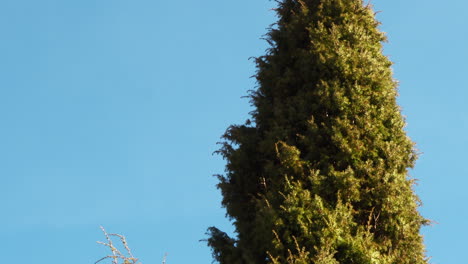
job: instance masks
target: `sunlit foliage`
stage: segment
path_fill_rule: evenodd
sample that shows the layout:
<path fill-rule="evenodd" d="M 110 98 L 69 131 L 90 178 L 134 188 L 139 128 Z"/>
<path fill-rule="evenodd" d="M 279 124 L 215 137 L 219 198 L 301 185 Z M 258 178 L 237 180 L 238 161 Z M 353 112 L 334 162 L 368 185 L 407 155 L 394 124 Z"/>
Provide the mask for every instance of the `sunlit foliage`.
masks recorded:
<path fill-rule="evenodd" d="M 223 196 L 223 205 L 234 225 L 238 237 L 231 237 L 214 227 L 210 228 L 208 243 L 212 247 L 214 259 L 223 264 L 260 264 L 264 263 L 319 264 L 427 264 L 420 227 L 428 222 L 417 211 L 419 201 L 412 188 L 414 181 L 408 175 L 408 169 L 413 166 L 416 156 L 413 144 L 404 131 L 405 122 L 396 101 L 398 83 L 392 78 L 391 62 L 382 52 L 382 44 L 386 36 L 379 30 L 374 11 L 360 0 L 281 0 L 276 11 L 279 21 L 272 26 L 266 36 L 270 46 L 265 55 L 256 59 L 258 87 L 249 93 L 254 110 L 246 124 L 230 126 L 224 136 L 224 142 L 219 152 L 227 162 L 225 174 L 219 176 L 219 187 Z"/>

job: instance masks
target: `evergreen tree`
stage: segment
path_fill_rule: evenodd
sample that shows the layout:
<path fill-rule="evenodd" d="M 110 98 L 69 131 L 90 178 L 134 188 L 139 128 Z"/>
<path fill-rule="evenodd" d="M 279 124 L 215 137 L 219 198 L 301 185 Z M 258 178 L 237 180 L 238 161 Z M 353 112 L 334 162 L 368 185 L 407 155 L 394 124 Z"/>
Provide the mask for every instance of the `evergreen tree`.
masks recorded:
<path fill-rule="evenodd" d="M 237 235 L 235 239 L 214 227 L 210 227 L 208 243 L 215 259 L 222 264 L 292 263 L 297 264 L 418 264 L 427 263 L 420 228 L 428 222 L 417 212 L 419 201 L 412 188 L 414 181 L 408 175 L 408 169 L 413 166 L 416 156 L 413 144 L 404 131 L 405 122 L 396 103 L 397 83 L 392 77 L 391 62 L 382 53 L 382 43 L 386 37 L 377 28 L 379 24 L 370 6 L 363 4 L 362 0 L 281 0 L 276 10 L 279 20 L 267 33 L 267 40 L 271 46 L 265 55 L 256 59 L 258 88 L 249 93 L 254 110 L 245 124 L 230 126 L 224 136 L 225 140 L 219 152 L 227 161 L 225 176 L 220 174 L 218 186 L 223 196 L 223 205 L 234 224 Z"/>

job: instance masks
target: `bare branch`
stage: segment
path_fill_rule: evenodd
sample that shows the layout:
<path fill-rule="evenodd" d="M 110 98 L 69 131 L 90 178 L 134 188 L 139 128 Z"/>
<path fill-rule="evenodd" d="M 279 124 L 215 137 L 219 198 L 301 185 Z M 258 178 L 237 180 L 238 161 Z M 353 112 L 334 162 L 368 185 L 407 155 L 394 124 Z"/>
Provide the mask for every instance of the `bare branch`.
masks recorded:
<path fill-rule="evenodd" d="M 119 264 L 119 259 L 123 260 L 123 264 L 140 264 L 142 263 L 137 263 L 138 259 L 134 257 L 129 247 L 125 237 L 123 235 L 117 234 L 112 233 L 112 234 L 107 233 L 103 227 L 102 226 L 100 227 L 106 237 L 107 243 L 99 241 L 96 242 L 107 247 L 111 250 L 112 254 L 104 257 L 95 262 L 95 264 L 102 261 L 106 259 L 112 259 L 112 264 Z M 126 250 L 129 256 L 126 256 L 123 254 L 115 247 L 111 238 L 111 236 L 115 236 L 119 237 L 122 244 Z"/>

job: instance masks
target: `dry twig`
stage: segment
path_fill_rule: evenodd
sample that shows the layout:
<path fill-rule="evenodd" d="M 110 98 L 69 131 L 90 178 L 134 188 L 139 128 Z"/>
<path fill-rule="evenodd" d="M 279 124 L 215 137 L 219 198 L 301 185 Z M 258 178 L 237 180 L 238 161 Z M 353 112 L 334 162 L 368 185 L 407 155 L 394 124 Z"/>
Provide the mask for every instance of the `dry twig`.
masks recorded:
<path fill-rule="evenodd" d="M 111 250 L 112 254 L 104 257 L 95 262 L 95 264 L 106 259 L 112 259 L 112 264 L 119 264 L 119 259 L 123 261 L 123 263 L 121 264 L 140 264 L 142 263 L 137 263 L 138 259 L 134 257 L 129 247 L 125 237 L 119 234 L 111 234 L 107 233 L 105 229 L 102 226 L 100 227 L 104 234 L 107 240 L 107 243 L 103 242 L 97 241 L 98 244 L 101 244 L 107 247 Z M 112 239 L 111 241 L 111 236 L 116 236 L 120 238 L 120 240 L 127 252 L 128 256 L 125 255 L 120 252 L 114 245 Z"/>

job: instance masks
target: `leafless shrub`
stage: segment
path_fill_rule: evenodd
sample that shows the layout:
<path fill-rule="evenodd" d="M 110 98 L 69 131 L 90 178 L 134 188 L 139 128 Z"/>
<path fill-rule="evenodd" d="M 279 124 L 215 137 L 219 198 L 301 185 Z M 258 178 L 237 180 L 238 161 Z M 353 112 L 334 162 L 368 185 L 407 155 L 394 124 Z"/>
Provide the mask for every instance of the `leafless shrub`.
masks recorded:
<path fill-rule="evenodd" d="M 106 237 L 107 243 L 99 241 L 96 243 L 101 244 L 107 247 L 111 250 L 112 254 L 104 257 L 95 262 L 96 264 L 106 259 L 112 259 L 112 264 L 119 264 L 119 260 L 123 261 L 122 264 L 141 264 L 141 262 L 137 262 L 139 259 L 134 257 L 129 247 L 125 237 L 123 235 L 111 233 L 111 234 L 107 233 L 105 229 L 101 225 L 100 227 Z M 111 236 L 115 236 L 119 238 L 122 244 L 126 251 L 127 255 L 122 254 L 114 245 L 113 240 L 112 242 Z M 162 264 L 166 264 L 167 253 L 163 256 Z"/>
<path fill-rule="evenodd" d="M 96 243 L 101 244 L 107 247 L 111 250 L 112 254 L 104 257 L 95 262 L 95 264 L 102 261 L 106 259 L 112 259 L 112 264 L 119 264 L 119 260 L 123 261 L 122 264 L 142 264 L 139 262 L 137 263 L 138 259 L 134 257 L 129 247 L 128 246 L 126 239 L 123 235 L 117 234 L 111 234 L 107 233 L 105 229 L 102 226 L 100 227 L 104 234 L 107 240 L 107 243 L 99 241 Z M 122 254 L 114 245 L 113 240 L 112 242 L 111 236 L 115 236 L 119 238 L 122 244 L 127 252 L 127 255 Z"/>

